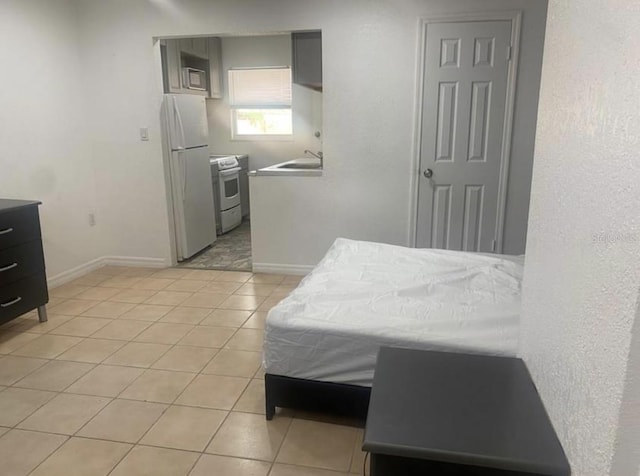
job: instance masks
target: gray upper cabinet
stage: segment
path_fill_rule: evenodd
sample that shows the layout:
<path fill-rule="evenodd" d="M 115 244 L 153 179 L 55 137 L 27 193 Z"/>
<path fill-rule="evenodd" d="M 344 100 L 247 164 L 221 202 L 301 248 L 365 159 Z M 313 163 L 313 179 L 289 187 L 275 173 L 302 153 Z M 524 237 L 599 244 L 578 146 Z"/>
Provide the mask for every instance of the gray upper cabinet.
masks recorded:
<path fill-rule="evenodd" d="M 164 93 L 181 94 L 190 94 L 204 96 L 218 99 L 222 98 L 222 88 L 221 39 L 216 37 L 205 38 L 169 39 L 161 40 L 161 47 L 164 89 Z M 184 80 L 183 74 L 184 68 L 192 68 L 206 73 L 208 90 L 202 90 L 188 87 Z"/>
<path fill-rule="evenodd" d="M 208 38 L 209 70 L 209 97 L 212 98 L 218 99 L 222 98 L 222 69 L 221 46 L 221 40 L 217 37 Z"/>
<path fill-rule="evenodd" d="M 322 92 L 322 36 L 321 31 L 312 31 L 308 32 L 298 32 L 292 33 L 292 59 L 293 81 L 295 83 Z"/>
<path fill-rule="evenodd" d="M 203 59 L 208 60 L 209 56 L 208 49 L 208 38 L 188 38 L 180 40 L 180 48 L 183 53 Z"/>
<path fill-rule="evenodd" d="M 166 62 L 163 66 L 165 83 L 165 92 L 170 93 L 180 93 L 182 88 L 181 82 L 181 56 L 179 40 L 165 40 L 165 53 L 162 60 Z"/>

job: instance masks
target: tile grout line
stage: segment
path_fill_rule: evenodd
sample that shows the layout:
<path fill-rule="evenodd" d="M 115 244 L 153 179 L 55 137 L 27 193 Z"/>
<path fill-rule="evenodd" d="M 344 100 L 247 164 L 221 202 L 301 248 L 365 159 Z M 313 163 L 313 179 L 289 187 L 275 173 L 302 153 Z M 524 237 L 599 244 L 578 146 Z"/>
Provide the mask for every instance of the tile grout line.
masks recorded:
<path fill-rule="evenodd" d="M 71 318 L 55 328 L 43 333 L 34 333 L 24 332 L 28 334 L 33 334 L 37 336 L 34 340 L 45 335 L 69 337 L 73 337 L 82 339 L 93 338 L 108 340 L 124 341 L 124 339 L 105 338 L 93 337 L 94 335 L 112 322 L 121 320 L 121 316 L 113 318 L 77 315 L 60 314 Z M 59 334 L 53 333 L 57 328 L 78 317 L 109 320 L 112 321 L 107 323 L 102 327 L 97 329 L 87 336 L 75 334 Z M 246 311 L 251 313 L 245 320 L 240 327 L 232 326 L 202 326 L 205 327 L 212 327 L 233 328 L 237 330 L 241 329 L 248 320 L 257 312 L 265 312 L 258 309 L 270 296 L 252 296 L 257 298 L 261 298 L 261 303 L 253 310 L 243 310 L 220 307 L 206 308 L 194 306 L 165 306 L 170 307 L 174 310 L 178 307 L 190 307 L 200 309 L 208 309 L 211 311 L 199 322 L 202 322 L 217 310 L 238 311 Z M 193 326 L 194 330 L 201 324 L 187 324 L 160 320 L 172 311 L 168 311 L 165 315 L 161 316 L 158 320 L 151 321 L 136 319 L 123 319 L 138 322 L 148 322 L 150 327 L 154 324 L 160 323 L 188 325 Z M 29 341 L 13 350 L 9 353 L 3 355 L 12 355 L 26 357 L 39 358 L 37 357 L 13 354 L 32 342 Z M 144 329 L 126 342 L 134 342 L 134 339 L 147 329 Z M 70 349 L 69 348 L 54 357 L 54 360 L 60 355 Z M 251 296 L 249 295 L 240 295 L 232 294 L 228 296 Z M 71 347 L 81 343 L 79 342 Z"/>
<path fill-rule="evenodd" d="M 37 407 L 24 418 L 11 427 L 13 429 L 19 429 L 30 431 L 36 431 L 34 430 L 30 430 L 17 427 L 46 405 L 62 394 L 70 394 L 64 391 L 85 375 L 100 364 L 93 364 L 92 368 L 77 378 L 62 390 L 53 390 L 24 387 L 18 387 L 14 385 L 38 370 L 54 361 L 54 359 L 46 359 L 49 361 L 42 365 L 22 378 L 6 388 L 11 388 L 27 390 L 32 390 L 42 392 L 54 393 L 56 394 Z M 106 397 L 98 397 L 102 399 Z M 80 395 L 85 396 L 87 395 L 77 394 Z"/>
<path fill-rule="evenodd" d="M 105 476 L 110 476 L 113 472 L 119 465 L 131 452 L 136 445 L 132 443 L 130 447 L 122 456 L 113 466 L 108 472 Z"/>
<path fill-rule="evenodd" d="M 146 431 L 141 437 L 136 444 L 143 440 L 145 437 L 157 423 L 162 416 L 171 406 L 176 404 L 177 400 L 181 397 L 189 386 L 201 375 L 209 375 L 201 373 L 208 366 L 215 357 L 234 336 L 241 327 L 235 329 L 233 333 L 226 340 L 221 347 L 194 376 L 172 401 L 162 413 Z M 201 454 L 205 454 L 206 450 L 215 436 L 222 427 L 238 401 L 250 383 L 253 378 L 248 378 L 247 382 L 229 410 L 223 409 L 215 409 L 226 411 L 226 415 L 220 425 L 209 439 L 204 448 Z M 180 341 L 189 334 L 185 334 L 179 341 L 174 344 L 161 356 L 153 362 L 150 366 L 151 367 L 161 359 L 165 355 L 177 346 Z M 128 388 L 144 374 L 144 372 L 128 386 L 119 393 L 117 398 Z M 215 307 L 208 315 L 203 318 L 201 322 L 216 309 Z M 190 470 L 191 471 L 197 462 L 202 457 L 199 457 Z M 252 313 L 245 321 L 249 319 L 254 311 Z M 199 408 L 203 407 L 195 407 Z"/>
<path fill-rule="evenodd" d="M 68 392 L 67 389 L 100 365 L 108 365 L 106 364 L 93 364 L 92 368 L 80 376 L 62 390 L 53 390 L 25 387 L 8 386 L 0 392 L 1 393 L 11 388 L 51 393 L 56 394 L 50 398 L 36 408 L 24 418 L 12 426 L 6 426 L 6 428 L 63 435 L 69 435 L 65 433 L 59 433 L 47 431 L 23 428 L 17 427 L 44 406 L 60 395 L 75 395 L 109 399 L 109 402 L 75 432 L 71 436 L 75 436 L 80 431 L 102 411 L 110 404 L 117 399 L 131 401 L 167 405 L 167 409 L 171 406 L 175 406 L 216 410 L 231 413 L 237 402 L 247 388 L 251 381 L 255 379 L 255 372 L 253 377 L 234 377 L 249 380 L 243 389 L 231 409 L 226 409 L 176 403 L 177 400 L 198 375 L 209 375 L 227 377 L 227 375 L 207 374 L 183 371 L 168 371 L 172 372 L 188 373 L 194 376 L 180 393 L 170 403 L 148 400 L 142 400 L 120 396 L 143 375 L 146 370 L 162 370 L 160 369 L 143 368 L 134 366 L 112 365 L 116 367 L 139 369 L 143 370 L 142 374 L 135 379 L 115 396 L 109 396 L 90 394 L 86 394 L 75 392 Z M 238 413 L 244 413 L 256 415 L 257 413 L 242 411 L 235 411 Z M 211 360 L 218 354 L 214 354 L 210 360 Z M 158 421 L 156 419 L 152 426 Z M 39 367 L 43 367 L 46 363 Z M 147 434 L 145 433 L 141 439 Z"/>
<path fill-rule="evenodd" d="M 18 379 L 7 385 L 6 384 L 6 388 L 11 388 L 17 383 L 23 379 L 27 377 L 44 366 L 48 364 L 51 360 L 47 359 L 41 359 L 46 361 L 23 376 L 18 378 Z M 15 358 L 33 358 L 31 357 L 30 357 L 13 356 L 9 354 L 5 354 L 7 355 L 2 355 L 2 357 L 0 357 L 0 361 L 3 357 L 7 356 L 11 356 Z"/>
<path fill-rule="evenodd" d="M 205 367 L 211 362 L 221 350 L 228 350 L 242 352 L 261 352 L 253 349 L 237 349 L 226 347 L 240 329 L 261 330 L 254 328 L 211 326 L 201 326 L 202 327 L 219 327 L 225 329 L 234 329 L 234 331 L 224 343 L 222 347 L 199 346 L 182 343 L 182 339 L 188 335 L 186 334 L 175 344 L 117 339 L 98 338 L 101 340 L 108 340 L 113 342 L 124 343 L 120 348 L 115 350 L 98 362 L 84 360 L 62 359 L 59 357 L 68 351 L 76 347 L 89 339 L 97 339 L 92 337 L 67 336 L 81 338 L 79 342 L 64 350 L 52 357 L 38 357 L 15 354 L 4 354 L 3 356 L 10 356 L 16 358 L 47 360 L 39 366 L 12 383 L 7 385 L 7 387 L 13 387 L 17 383 L 50 362 L 68 362 L 89 364 L 93 364 L 93 368 L 77 379 L 85 375 L 99 365 L 105 365 L 132 368 L 141 368 L 147 370 L 163 370 L 175 372 L 194 373 L 193 371 L 177 369 L 169 369 L 153 368 L 153 366 L 169 352 L 176 347 L 186 347 L 202 349 L 215 349 L 217 352 L 210 358 L 202 369 L 196 373 L 200 374 Z M 156 359 L 147 366 L 129 365 L 118 363 L 110 363 L 106 362 L 109 358 L 130 343 L 169 345 L 169 348 Z M 195 325 L 192 331 L 200 327 Z M 145 331 L 142 329 L 136 336 Z M 20 388 L 32 388 L 30 387 L 17 387 Z M 43 389 L 34 388 L 38 391 Z M 207 375 L 217 375 L 215 374 L 204 374 Z M 245 378 L 255 378 L 253 376 Z M 249 319 L 253 314 L 244 321 Z"/>
<path fill-rule="evenodd" d="M 187 384 L 184 388 L 161 413 L 134 444 L 126 454 L 112 469 L 108 474 L 111 474 L 113 471 L 136 446 L 140 445 L 140 443 L 153 428 L 167 411 L 171 408 L 184 392 L 191 383 L 200 375 L 202 371 L 213 359 L 217 353 L 217 351 L 202 368 L 200 372 L 196 373 L 192 379 Z M 227 412 L 219 426 L 205 445 L 203 450 L 199 452 L 200 456 L 198 456 L 186 474 L 190 474 L 195 466 L 205 453 L 205 452 L 209 445 L 228 417 L 232 410 L 223 410 Z M 158 362 L 162 357 L 178 344 L 174 344 L 161 356 L 151 364 L 151 366 Z M 128 388 L 144 374 L 144 370 L 143 373 L 139 376 L 129 385 L 118 394 L 117 398 Z M 235 335 L 235 330 L 234 332 L 225 343 Z M 176 450 L 176 448 L 168 448 L 171 449 Z"/>
<path fill-rule="evenodd" d="M 290 416 L 286 431 L 284 433 L 282 440 L 279 445 L 273 460 L 272 467 L 276 462 L 281 451 L 285 441 L 291 429 L 291 427 L 293 423 L 294 418 Z"/>
<path fill-rule="evenodd" d="M 41 408 L 59 395 L 64 393 L 69 394 L 76 394 L 71 392 L 64 392 L 68 388 L 81 378 L 99 365 L 102 365 L 105 360 L 110 357 L 106 357 L 104 360 L 99 363 L 94 365 L 92 368 L 72 382 L 70 385 L 66 386 L 63 390 L 59 391 L 44 390 L 40 389 L 27 388 L 25 389 L 32 390 L 45 391 L 55 393 L 56 395 L 52 397 L 45 402 L 39 406 L 32 412 L 13 426 L 12 428 L 18 429 L 17 427 Z M 175 347 L 175 344 L 171 346 L 162 354 L 155 360 L 151 363 L 149 367 L 141 367 L 145 370 L 128 385 L 115 397 L 105 397 L 93 395 L 78 394 L 76 395 L 90 396 L 102 398 L 111 398 L 111 401 L 105 405 L 105 407 L 111 403 L 115 399 L 119 398 L 119 395 L 125 391 L 125 390 L 142 376 L 146 370 L 150 370 L 152 365 L 162 358 L 165 354 Z M 23 387 L 15 387 L 14 385 L 32 373 L 51 362 L 53 362 L 58 356 L 63 354 L 66 350 L 61 352 L 55 356 L 51 359 L 45 359 L 49 361 L 42 364 L 42 365 L 35 369 L 27 375 L 24 376 L 17 381 L 6 387 L 9 388 L 25 388 Z M 79 431 L 90 421 L 98 414 L 96 412 L 96 415 L 87 421 L 78 431 Z M 137 366 L 128 366 L 120 365 L 121 367 L 134 368 L 142 368 Z M 215 353 L 207 364 L 215 357 Z M 227 340 L 227 343 L 235 333 Z M 100 413 L 104 407 L 98 412 Z M 82 343 L 86 338 L 81 341 Z M 25 357 L 28 358 L 34 358 L 32 357 Z M 128 343 L 133 342 L 132 340 Z M 15 357 L 20 357 L 19 355 Z M 108 365 L 107 363 L 103 365 Z M 180 395 L 183 393 L 181 391 Z M 134 401 L 139 401 L 138 399 Z M 73 347 L 78 344 L 75 344 Z"/>
<path fill-rule="evenodd" d="M 88 370 L 79 376 L 68 385 L 61 390 L 52 390 L 33 387 L 23 387 L 17 386 L 13 383 L 12 387 L 17 388 L 28 389 L 42 391 L 50 391 L 55 392 L 59 394 L 66 393 L 74 393 L 70 392 L 66 392 L 66 390 L 87 374 L 97 367 L 100 364 L 85 362 L 77 362 L 71 361 L 73 363 L 79 363 L 93 366 Z M 48 363 L 39 368 L 41 368 L 50 363 L 57 362 L 65 363 L 70 361 L 58 360 L 52 359 Z M 22 380 L 29 376 L 25 376 L 23 379 L 19 380 L 16 384 Z"/>
<path fill-rule="evenodd" d="M 58 446 L 48 455 L 41 461 L 29 472 L 27 476 L 34 473 L 42 464 L 52 456 L 63 446 L 72 438 L 68 435 L 64 435 L 67 436 L 66 440 L 63 442 Z M 46 434 L 50 434 L 51 433 L 41 432 Z M 32 430 L 26 430 L 29 431 L 34 431 Z"/>
<path fill-rule="evenodd" d="M 204 371 L 216 357 L 220 351 L 225 349 L 235 351 L 256 352 L 253 348 L 249 349 L 243 348 L 239 349 L 229 348 L 228 345 L 237 334 L 240 329 L 260 330 L 260 327 L 244 327 L 249 320 L 255 316 L 256 312 L 266 312 L 259 309 L 270 298 L 275 298 L 282 299 L 286 295 L 287 289 L 276 290 L 280 286 L 286 286 L 295 287 L 295 283 L 284 283 L 285 279 L 284 277 L 277 282 L 269 282 L 263 283 L 250 281 L 251 277 L 239 283 L 239 287 L 233 293 L 225 293 L 227 297 L 234 296 L 251 296 L 260 303 L 251 309 L 248 316 L 237 326 L 207 326 L 210 327 L 218 327 L 230 329 L 235 329 L 219 348 L 197 346 L 186 344 L 182 344 L 182 340 L 190 333 L 199 327 L 201 323 L 213 314 L 217 310 L 222 310 L 227 308 L 218 306 L 211 308 L 206 308 L 210 311 L 205 315 L 195 324 L 186 324 L 178 322 L 175 324 L 190 325 L 192 328 L 189 332 L 173 343 L 160 355 L 152 362 L 148 365 L 143 367 L 132 365 L 110 364 L 106 362 L 110 357 L 129 343 L 136 343 L 135 339 L 145 332 L 149 327 L 161 322 L 164 317 L 178 307 L 184 307 L 179 304 L 170 306 L 172 309 L 154 321 L 151 321 L 147 327 L 143 329 L 127 340 L 121 339 L 102 338 L 95 336 L 102 329 L 111 323 L 108 322 L 88 335 L 68 335 L 70 337 L 80 338 L 80 341 L 68 348 L 50 357 L 20 356 L 12 353 L 29 344 L 27 343 L 19 346 L 6 355 L 11 355 L 17 358 L 40 358 L 45 361 L 39 366 L 21 377 L 6 388 L 22 388 L 14 385 L 49 363 L 54 361 L 63 362 L 74 362 L 90 364 L 91 368 L 75 379 L 61 390 L 57 391 L 45 390 L 55 394 L 55 395 L 39 406 L 36 409 L 9 429 L 14 429 L 42 407 L 61 394 L 77 394 L 74 392 L 69 392 L 68 389 L 81 379 L 100 365 L 131 368 L 142 369 L 142 373 L 131 382 L 114 397 L 106 397 L 107 401 L 103 407 L 71 436 L 64 434 L 67 438 L 65 444 L 71 437 L 82 438 L 86 438 L 77 435 L 81 430 L 109 405 L 114 401 L 118 399 L 128 400 L 120 396 L 130 387 L 148 370 L 162 370 L 172 372 L 191 373 L 193 377 L 182 390 L 174 398 L 171 403 L 164 403 L 166 407 L 156 420 L 151 424 L 147 430 L 118 462 L 114 468 L 129 454 L 132 449 L 139 445 L 142 440 L 171 406 L 182 406 L 187 407 L 204 408 L 199 406 L 185 405 L 176 403 L 189 385 L 200 375 L 218 375 L 214 373 L 204 373 Z M 178 346 L 212 349 L 216 351 L 199 370 L 198 372 L 192 372 L 184 370 L 155 369 L 152 367 L 167 354 Z M 89 362 L 81 360 L 65 359 L 61 359 L 60 356 L 83 343 L 87 342 L 89 339 L 99 339 L 122 343 L 121 347 L 110 352 L 97 362 L 93 361 Z M 242 377 L 246 382 L 230 409 L 226 410 L 222 410 L 226 412 L 225 417 L 216 430 L 208 440 L 202 451 L 182 450 L 201 454 L 195 461 L 190 470 L 190 472 L 200 459 L 205 453 L 206 449 L 218 433 L 252 382 L 260 372 L 261 368 L 260 364 L 254 373 L 250 376 L 246 377 Z M 150 303 L 146 302 L 158 293 L 158 291 L 150 296 L 143 302 L 131 303 L 125 304 L 133 304 L 132 308 L 115 317 L 87 316 L 83 314 L 104 302 L 121 302 L 111 299 L 124 291 L 119 291 L 118 293 L 105 299 L 98 300 L 89 308 L 78 314 L 65 316 L 70 318 L 66 322 L 70 321 L 78 317 L 108 319 L 113 322 L 121 318 L 123 315 L 141 305 Z M 269 294 L 263 295 L 258 295 L 255 293 L 238 293 L 237 291 L 247 284 L 258 285 L 267 284 L 275 287 L 270 290 Z M 273 461 L 269 462 L 269 472 L 272 468 L 289 431 L 292 421 L 291 419 L 287 426 L 287 430 L 279 446 Z M 57 334 L 52 332 L 64 324 L 64 322 L 54 328 L 44 333 L 34 333 L 36 339 L 45 335 L 60 336 L 68 336 L 65 334 Z M 106 280 L 94 285 L 85 287 L 90 288 L 102 287 L 99 285 Z M 256 415 L 252 412 L 235 411 L 237 413 L 246 413 Z M 157 447 L 175 450 L 179 449 L 159 446 Z M 210 283 L 216 282 L 216 279 L 207 281 Z M 135 319 L 133 321 L 144 322 L 149 322 Z M 28 333 L 29 328 L 22 332 Z M 51 432 L 42 431 L 42 433 L 47 433 L 51 434 Z M 218 282 L 228 282 L 223 279 Z M 140 400 L 130 399 L 134 401 L 146 401 Z M 59 447 L 51 453 L 54 454 Z M 187 276 L 180 278 L 185 280 Z M 40 431 L 38 430 L 26 430 L 29 431 Z M 228 309 L 234 311 L 238 309 Z M 155 445 L 145 445 L 148 446 L 157 446 Z M 254 459 L 252 458 L 242 458 L 245 459 Z M 165 321 L 169 323 L 172 321 Z"/>
<path fill-rule="evenodd" d="M 17 383 L 50 362 L 67 362 L 76 363 L 93 364 L 94 368 L 100 365 L 115 367 L 119 367 L 148 370 L 160 370 L 172 372 L 187 373 L 203 373 L 202 370 L 196 371 L 177 369 L 155 368 L 153 366 L 175 347 L 184 347 L 196 349 L 208 349 L 218 351 L 206 362 L 205 367 L 214 359 L 221 350 L 226 350 L 240 352 L 245 352 L 260 353 L 256 350 L 236 349 L 224 347 L 217 347 L 201 346 L 186 344 L 179 342 L 175 344 L 165 344 L 149 342 L 143 342 L 129 341 L 114 339 L 102 339 L 125 344 L 114 352 L 115 353 L 122 349 L 128 343 L 152 344 L 161 345 L 170 345 L 169 349 L 162 354 L 148 366 L 142 366 L 138 365 L 106 362 L 113 354 L 111 354 L 98 362 L 82 360 L 60 359 L 58 357 L 67 351 L 63 351 L 54 358 L 35 357 L 9 354 L 2 355 L 2 357 L 11 357 L 23 359 L 29 359 L 44 360 L 48 361 L 18 379 L 14 383 L 1 385 L 9 388 L 13 387 Z M 255 375 L 260 369 L 259 367 L 256 372 L 249 377 L 234 375 L 207 373 L 203 375 L 212 375 L 238 377 L 244 378 L 255 379 Z M 44 390 L 42 389 L 28 387 L 15 387 L 38 390 Z M 235 335 L 235 331 L 227 341 Z M 225 329 L 231 329 L 231 327 L 222 327 Z M 79 343 L 71 347 L 69 350 L 79 344 Z M 248 328 L 252 330 L 260 330 L 258 329 Z M 240 330 L 240 327 L 235 330 Z M 89 339 L 91 337 L 82 340 Z"/>

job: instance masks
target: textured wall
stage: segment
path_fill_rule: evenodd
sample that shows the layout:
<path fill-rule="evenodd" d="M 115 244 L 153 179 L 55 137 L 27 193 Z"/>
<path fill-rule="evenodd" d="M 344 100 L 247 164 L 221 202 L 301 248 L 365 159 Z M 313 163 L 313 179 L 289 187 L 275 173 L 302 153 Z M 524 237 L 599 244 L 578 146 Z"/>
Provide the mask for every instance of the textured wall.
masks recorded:
<path fill-rule="evenodd" d="M 634 0 L 552 0 L 549 5 L 536 143 L 523 297 L 523 322 L 521 334 L 521 351 L 533 375 L 577 476 L 604 476 L 610 471 L 624 386 L 631 333 L 640 282 L 640 161 L 638 157 L 640 130 L 638 118 L 640 62 L 640 16 L 639 3 Z"/>
<path fill-rule="evenodd" d="M 619 423 L 616 438 L 616 447 L 610 476 L 625 476 L 640 473 L 640 299 L 639 299 L 632 331 L 632 335 L 626 375 L 626 381 L 622 399 L 621 408 L 618 419 Z"/>

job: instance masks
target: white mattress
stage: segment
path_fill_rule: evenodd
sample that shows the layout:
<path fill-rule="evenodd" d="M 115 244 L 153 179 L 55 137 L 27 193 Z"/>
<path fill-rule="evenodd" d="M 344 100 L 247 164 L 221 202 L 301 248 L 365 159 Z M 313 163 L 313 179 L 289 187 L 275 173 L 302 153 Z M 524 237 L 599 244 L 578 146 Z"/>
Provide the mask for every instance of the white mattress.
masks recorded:
<path fill-rule="evenodd" d="M 520 301 L 523 266 L 523 257 L 425 249 L 416 249 L 338 238 L 316 267 L 293 292 L 270 311 L 266 321 L 264 354 L 263 361 L 266 372 L 290 377 L 371 386 L 377 351 L 383 345 L 423 349 L 459 351 L 514 356 L 518 345 Z"/>

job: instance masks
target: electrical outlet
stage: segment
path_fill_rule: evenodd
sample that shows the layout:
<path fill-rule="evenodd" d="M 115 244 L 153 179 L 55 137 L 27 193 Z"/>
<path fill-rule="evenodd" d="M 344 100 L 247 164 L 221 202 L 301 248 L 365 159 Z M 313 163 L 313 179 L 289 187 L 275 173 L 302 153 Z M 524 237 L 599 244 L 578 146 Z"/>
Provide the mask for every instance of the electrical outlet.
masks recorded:
<path fill-rule="evenodd" d="M 140 128 L 140 140 L 143 141 L 149 141 L 149 131 L 147 127 L 142 127 L 144 128 Z"/>
<path fill-rule="evenodd" d="M 95 213 L 89 213 L 88 217 L 89 225 L 92 227 L 96 225 L 96 222 Z"/>

